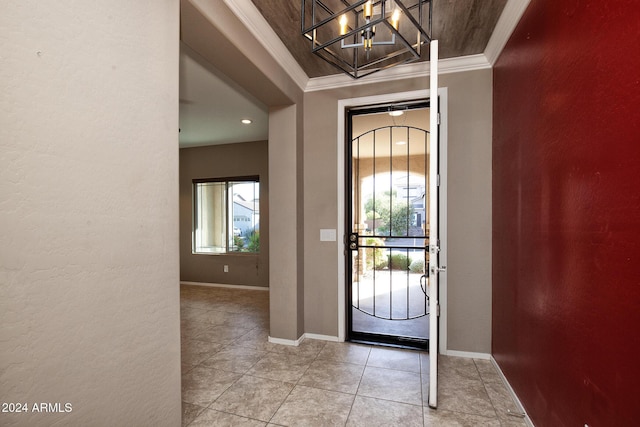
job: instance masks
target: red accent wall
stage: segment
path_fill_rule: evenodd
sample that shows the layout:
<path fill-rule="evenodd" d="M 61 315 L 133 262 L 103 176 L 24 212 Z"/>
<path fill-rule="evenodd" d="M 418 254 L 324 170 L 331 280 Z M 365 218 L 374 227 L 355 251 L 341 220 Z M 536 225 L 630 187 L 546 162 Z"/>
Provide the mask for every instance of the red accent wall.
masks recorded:
<path fill-rule="evenodd" d="M 640 1 L 533 0 L 494 67 L 493 206 L 493 297 L 492 352 L 536 426 L 640 426 Z"/>

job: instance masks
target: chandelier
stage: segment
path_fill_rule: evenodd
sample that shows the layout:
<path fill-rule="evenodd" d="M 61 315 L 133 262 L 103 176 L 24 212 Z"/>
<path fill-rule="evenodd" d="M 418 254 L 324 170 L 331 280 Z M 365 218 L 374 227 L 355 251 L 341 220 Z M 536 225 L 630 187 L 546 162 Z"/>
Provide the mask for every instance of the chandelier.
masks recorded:
<path fill-rule="evenodd" d="M 423 46 L 431 42 L 432 0 L 302 0 L 302 34 L 311 41 L 311 51 L 355 79 L 398 65 L 420 60 Z"/>

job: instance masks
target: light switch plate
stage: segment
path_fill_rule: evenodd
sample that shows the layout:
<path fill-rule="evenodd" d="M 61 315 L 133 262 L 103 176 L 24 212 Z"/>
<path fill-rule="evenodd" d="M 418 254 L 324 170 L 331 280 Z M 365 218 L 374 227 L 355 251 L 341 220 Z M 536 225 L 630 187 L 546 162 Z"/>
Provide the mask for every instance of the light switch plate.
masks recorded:
<path fill-rule="evenodd" d="M 321 229 L 320 232 L 320 241 L 336 241 L 336 229 Z"/>

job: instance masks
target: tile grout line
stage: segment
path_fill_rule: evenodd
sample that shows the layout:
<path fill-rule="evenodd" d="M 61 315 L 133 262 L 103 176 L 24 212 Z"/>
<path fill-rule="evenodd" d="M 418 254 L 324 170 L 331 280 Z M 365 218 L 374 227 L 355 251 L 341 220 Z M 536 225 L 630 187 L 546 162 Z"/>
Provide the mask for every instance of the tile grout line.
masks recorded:
<path fill-rule="evenodd" d="M 472 359 L 474 366 L 482 384 L 483 389 L 487 395 L 488 398 L 495 415 L 496 418 L 500 423 L 502 426 L 502 423 L 498 415 L 498 412 L 492 399 L 486 387 L 485 381 L 481 374 L 476 362 L 476 359 Z"/>
<path fill-rule="evenodd" d="M 347 415 L 347 419 L 345 422 L 345 426 L 348 421 L 351 415 L 351 413 L 355 404 L 356 399 L 358 396 L 358 392 L 360 388 L 364 374 L 366 370 L 368 361 L 371 354 L 371 346 L 367 346 L 369 350 L 363 368 L 362 373 L 358 382 L 358 385 L 355 392 L 353 401 L 349 410 L 349 412 Z"/>
<path fill-rule="evenodd" d="M 301 376 L 297 379 L 295 383 L 293 383 L 293 386 L 287 395 L 283 400 L 270 418 L 267 424 L 271 423 L 271 422 L 284 403 L 289 397 L 295 388 L 298 384 L 300 380 L 308 370 L 313 362 L 317 359 L 319 352 L 318 353 L 314 358 L 313 360 L 305 370 Z"/>
<path fill-rule="evenodd" d="M 360 378 L 358 381 L 358 387 L 356 387 L 356 390 L 353 396 L 353 402 L 351 402 L 351 406 L 349 408 L 349 413 L 347 414 L 347 418 L 345 422 L 344 421 L 345 427 L 349 421 L 349 417 L 351 417 L 351 412 L 353 412 L 353 407 L 356 403 L 356 399 L 358 396 L 358 392 L 360 389 L 360 384 L 362 384 L 362 377 L 364 377 L 364 372 L 367 368 L 367 364 L 369 361 L 369 356 L 371 356 L 371 347 L 369 347 L 369 351 L 367 354 L 367 358 L 364 362 L 364 364 L 362 370 L 362 374 L 360 374 Z"/>

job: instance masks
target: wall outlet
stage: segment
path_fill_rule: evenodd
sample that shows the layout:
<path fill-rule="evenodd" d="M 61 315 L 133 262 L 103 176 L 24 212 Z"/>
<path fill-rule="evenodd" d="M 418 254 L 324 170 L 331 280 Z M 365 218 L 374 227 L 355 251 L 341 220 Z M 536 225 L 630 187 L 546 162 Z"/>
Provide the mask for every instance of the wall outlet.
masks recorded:
<path fill-rule="evenodd" d="M 228 265 L 224 265 L 223 268 L 223 272 L 227 273 L 229 272 L 229 268 Z"/>

